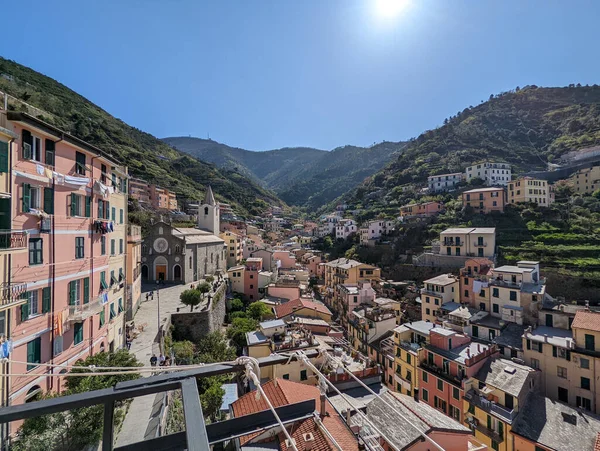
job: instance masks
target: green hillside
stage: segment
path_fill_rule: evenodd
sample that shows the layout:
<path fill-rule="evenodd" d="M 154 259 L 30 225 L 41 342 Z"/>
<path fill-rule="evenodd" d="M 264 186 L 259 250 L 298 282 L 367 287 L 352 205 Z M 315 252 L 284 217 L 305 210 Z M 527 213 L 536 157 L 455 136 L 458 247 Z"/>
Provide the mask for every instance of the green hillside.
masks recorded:
<path fill-rule="evenodd" d="M 597 85 L 583 87 L 574 85 L 564 88 L 540 88 L 532 86 L 500 94 L 477 106 L 468 108 L 445 120 L 441 127 L 423 133 L 417 138 L 410 141 L 400 156 L 375 175 L 367 180 L 356 190 L 346 196 L 346 200 L 371 210 L 380 210 L 390 206 L 401 204 L 413 197 L 415 186 L 425 186 L 427 176 L 450 172 L 463 171 L 465 167 L 482 160 L 504 161 L 514 165 L 513 173 L 546 168 L 546 163 L 555 161 L 565 152 L 600 144 L 600 89 Z"/>
<path fill-rule="evenodd" d="M 273 190 L 288 204 L 302 206 L 310 210 L 318 208 L 353 189 L 367 177 L 379 170 L 400 152 L 405 143 L 383 143 L 367 148 L 351 146 L 340 147 L 329 152 L 311 148 L 287 148 L 258 152 L 232 147 L 210 140 L 187 137 L 163 138 L 168 144 L 203 161 L 213 163 L 222 168 L 232 169 L 244 175 L 252 177 L 268 188 Z"/>
<path fill-rule="evenodd" d="M 131 174 L 174 191 L 182 198 L 201 199 L 206 185 L 210 184 L 218 198 L 232 204 L 240 214 L 261 214 L 267 206 L 272 204 L 283 205 L 277 196 L 242 174 L 233 170 L 219 169 L 214 165 L 202 162 L 174 149 L 155 137 L 131 126 L 116 118 L 60 83 L 33 70 L 12 61 L 0 58 L 0 90 L 42 111 L 28 108 L 19 101 L 11 100 L 8 105 L 11 109 L 28 112 L 74 135 L 103 149 L 127 165 Z"/>

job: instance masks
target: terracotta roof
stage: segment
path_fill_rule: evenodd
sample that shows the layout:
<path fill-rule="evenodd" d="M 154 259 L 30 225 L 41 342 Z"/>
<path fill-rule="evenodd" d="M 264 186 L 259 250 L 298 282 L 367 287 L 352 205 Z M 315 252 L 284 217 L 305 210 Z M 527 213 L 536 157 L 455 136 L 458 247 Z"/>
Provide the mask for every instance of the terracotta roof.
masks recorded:
<path fill-rule="evenodd" d="M 317 387 L 277 378 L 277 386 L 272 379 L 261 387 L 275 408 L 311 399 L 316 400 L 316 409 L 320 414 L 320 393 Z M 353 434 L 347 427 L 327 399 L 325 408 L 327 416 L 323 417 L 323 424 L 344 450 L 358 451 L 358 444 Z M 298 451 L 303 451 L 305 447 L 305 441 L 302 434 L 311 432 L 316 440 L 310 442 L 314 451 L 325 451 L 334 450 L 333 446 L 316 425 L 313 419 L 308 419 L 294 425 L 292 436 L 295 440 Z M 235 418 L 269 409 L 263 397 L 256 401 L 256 390 L 241 397 L 231 405 Z M 261 433 L 257 432 L 240 437 L 240 446 L 245 444 Z M 287 451 L 285 444 L 285 437 L 282 432 L 278 438 L 281 450 Z"/>
<path fill-rule="evenodd" d="M 582 311 L 576 312 L 574 320 L 572 324 L 572 328 L 579 328 L 596 331 L 600 332 L 600 312 Z"/>
<path fill-rule="evenodd" d="M 597 436 L 595 444 L 594 451 L 600 451 L 600 431 Z"/>
<path fill-rule="evenodd" d="M 316 311 L 317 312 L 328 315 L 331 315 L 331 311 L 324 305 L 319 303 L 314 302 L 298 298 L 279 305 L 275 307 L 275 313 L 277 318 L 281 318 L 289 315 L 293 313 L 297 310 L 304 308 Z"/>

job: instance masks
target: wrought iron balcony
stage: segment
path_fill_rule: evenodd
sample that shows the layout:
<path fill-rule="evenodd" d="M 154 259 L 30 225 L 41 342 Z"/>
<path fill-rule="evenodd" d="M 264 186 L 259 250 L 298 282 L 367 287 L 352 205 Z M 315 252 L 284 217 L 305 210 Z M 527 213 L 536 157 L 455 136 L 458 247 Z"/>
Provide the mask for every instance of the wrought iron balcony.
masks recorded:
<path fill-rule="evenodd" d="M 427 371 L 435 376 L 440 378 L 459 388 L 463 387 L 462 386 L 462 378 L 450 374 L 446 372 L 441 368 L 434 364 L 431 364 L 426 361 L 420 363 L 421 368 Z"/>
<path fill-rule="evenodd" d="M 82 321 L 91 316 L 100 312 L 105 304 L 104 297 L 101 295 L 95 299 L 87 303 L 78 303 L 78 304 L 69 306 L 68 321 Z"/>
<path fill-rule="evenodd" d="M 465 399 L 475 406 L 489 413 L 495 414 L 497 416 L 501 419 L 509 423 L 513 421 L 516 416 L 518 412 L 514 409 L 509 409 L 503 406 L 492 401 L 490 401 L 476 393 L 474 390 L 471 390 L 465 394 Z"/>
<path fill-rule="evenodd" d="M 0 284 L 0 309 L 4 308 L 13 307 L 27 302 L 27 299 L 21 299 L 22 294 L 27 291 L 27 283 L 15 282 L 9 283 L 5 282 L 5 283 Z"/>
<path fill-rule="evenodd" d="M 11 250 L 26 249 L 28 246 L 28 234 L 26 231 L 22 231 L 0 230 L 0 250 Z"/>

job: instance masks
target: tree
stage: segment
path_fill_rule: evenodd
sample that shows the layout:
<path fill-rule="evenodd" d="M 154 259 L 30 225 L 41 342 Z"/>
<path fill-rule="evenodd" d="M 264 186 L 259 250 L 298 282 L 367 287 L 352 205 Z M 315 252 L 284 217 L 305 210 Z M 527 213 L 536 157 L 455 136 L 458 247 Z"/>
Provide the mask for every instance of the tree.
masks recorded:
<path fill-rule="evenodd" d="M 213 283 L 215 279 L 214 276 L 210 275 L 209 275 L 205 277 L 206 282 L 210 284 L 212 284 Z"/>
<path fill-rule="evenodd" d="M 197 286 L 197 290 L 201 293 L 203 299 L 206 293 L 210 292 L 211 288 L 210 284 L 206 282 L 202 282 Z"/>
<path fill-rule="evenodd" d="M 210 381 L 209 385 L 200 396 L 200 399 L 204 415 L 209 417 L 212 420 L 218 419 L 220 408 L 225 392 L 222 387 L 222 378 L 216 377 L 214 381 Z M 213 379 L 212 377 L 207 379 Z"/>
<path fill-rule="evenodd" d="M 238 354 L 241 354 L 242 350 L 247 343 L 246 338 L 246 333 L 253 331 L 257 328 L 258 324 L 256 320 L 249 318 L 234 318 L 230 327 L 227 331 L 227 336 L 236 347 Z"/>
<path fill-rule="evenodd" d="M 331 236 L 327 235 L 323 240 L 323 246 L 325 250 L 331 249 L 333 246 L 333 242 Z"/>
<path fill-rule="evenodd" d="M 260 321 L 265 317 L 272 314 L 271 309 L 263 302 L 258 301 L 253 303 L 247 306 L 246 312 L 249 317 L 255 320 Z"/>
<path fill-rule="evenodd" d="M 231 306 L 230 311 L 233 312 L 240 311 L 244 309 L 244 304 L 242 300 L 238 298 L 234 298 L 231 302 Z"/>
<path fill-rule="evenodd" d="M 189 289 L 182 292 L 180 296 L 180 299 L 183 304 L 190 307 L 190 312 L 192 312 L 194 308 L 202 302 L 203 295 L 199 290 L 193 289 Z"/>
<path fill-rule="evenodd" d="M 176 362 L 179 364 L 191 364 L 193 360 L 195 353 L 195 346 L 191 341 L 185 340 L 183 341 L 179 341 L 173 342 L 171 348 L 174 354 Z"/>
<path fill-rule="evenodd" d="M 196 359 L 197 363 L 209 363 L 234 360 L 236 356 L 234 348 L 230 347 L 224 334 L 219 331 L 215 331 L 202 338 L 196 345 Z"/>
<path fill-rule="evenodd" d="M 18 432 L 11 449 L 17 451 L 77 451 L 97 444 L 102 438 L 103 423 L 97 419 L 102 418 L 104 406 L 98 405 L 43 416 L 26 420 Z M 67 388 L 63 395 L 70 395 L 92 390 L 103 389 L 113 387 L 115 383 L 139 378 L 139 373 L 131 374 L 83 377 L 79 376 L 66 376 Z M 125 350 L 121 350 L 114 353 L 99 353 L 75 364 L 82 369 L 74 368 L 70 373 L 83 372 L 89 372 L 89 365 L 103 366 L 136 367 L 143 365 L 132 355 Z M 124 417 L 123 408 L 123 402 L 117 402 L 115 408 L 115 428 L 116 430 Z M 55 394 L 48 394 L 45 399 L 59 397 Z M 95 370 L 101 374 L 103 370 Z"/>

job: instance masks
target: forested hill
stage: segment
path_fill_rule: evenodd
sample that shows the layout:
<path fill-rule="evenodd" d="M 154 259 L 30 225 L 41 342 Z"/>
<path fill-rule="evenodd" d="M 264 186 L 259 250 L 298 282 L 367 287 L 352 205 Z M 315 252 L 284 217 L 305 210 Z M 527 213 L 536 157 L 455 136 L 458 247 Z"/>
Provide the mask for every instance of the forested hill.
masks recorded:
<path fill-rule="evenodd" d="M 0 57 L 0 90 L 42 111 L 37 113 L 38 117 L 112 154 L 129 167 L 130 174 L 174 191 L 183 198 L 201 199 L 206 185 L 211 184 L 217 197 L 231 204 L 241 214 L 261 214 L 269 204 L 283 205 L 276 195 L 242 174 L 200 161 L 172 148 L 160 140 L 149 134 L 128 125 L 62 84 L 27 67 Z M 26 111 L 20 102 L 10 101 L 9 108 Z"/>
<path fill-rule="evenodd" d="M 503 161 L 514 165 L 513 173 L 546 168 L 548 162 L 554 162 L 566 152 L 600 144 L 600 89 L 597 85 L 591 86 L 571 85 L 563 88 L 542 88 L 531 86 L 497 95 L 475 107 L 471 106 L 444 120 L 439 128 L 422 133 L 419 137 L 410 141 L 403 152 L 387 166 L 346 196 L 345 200 L 364 208 L 376 209 L 406 201 L 406 192 L 415 192 L 412 188 L 424 186 L 428 175 L 462 171 L 470 164 L 484 160 Z"/>
<path fill-rule="evenodd" d="M 353 146 L 340 147 L 329 152 L 307 147 L 286 148 L 259 152 L 236 148 L 211 140 L 188 137 L 163 138 L 166 143 L 203 161 L 213 163 L 222 168 L 231 169 L 253 178 L 274 191 L 288 204 L 302 206 L 310 210 L 318 208 L 353 189 L 367 177 L 379 170 L 402 150 L 405 144 L 385 142 L 366 148 Z"/>

